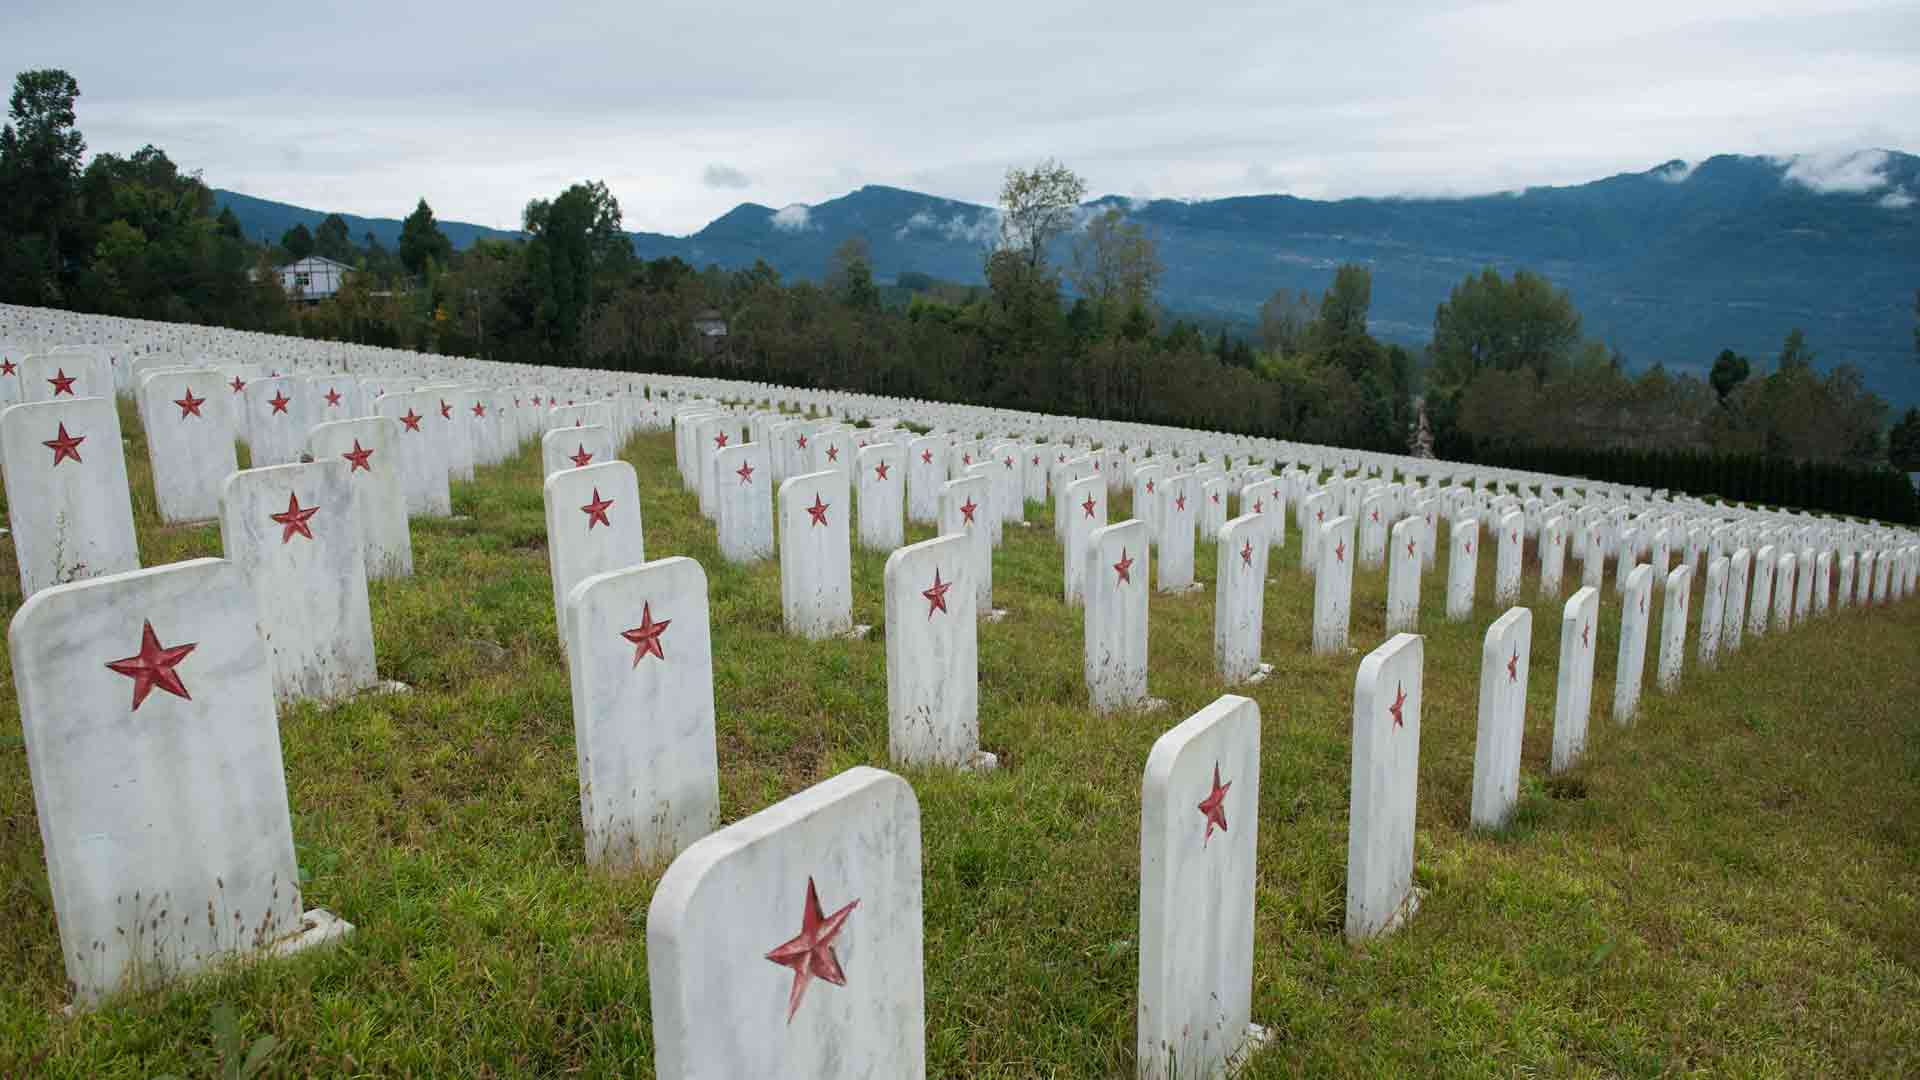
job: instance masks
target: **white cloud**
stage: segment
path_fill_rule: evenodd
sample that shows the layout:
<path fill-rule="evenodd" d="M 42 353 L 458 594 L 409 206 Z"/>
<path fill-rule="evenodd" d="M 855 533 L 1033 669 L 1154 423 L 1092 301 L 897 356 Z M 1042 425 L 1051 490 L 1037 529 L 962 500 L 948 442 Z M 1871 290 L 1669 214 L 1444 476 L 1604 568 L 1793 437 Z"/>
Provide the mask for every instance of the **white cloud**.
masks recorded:
<path fill-rule="evenodd" d="M 1904 188 L 1896 188 L 1883 196 L 1878 200 L 1877 205 L 1883 208 L 1896 210 L 1909 208 L 1915 204 L 1916 200 L 1915 196 Z"/>
<path fill-rule="evenodd" d="M 997 210 L 987 209 L 970 218 L 966 214 L 957 212 L 944 221 L 925 208 L 917 211 L 894 232 L 897 239 L 904 239 L 916 231 L 936 234 L 947 240 L 983 244 L 992 242 L 998 236 L 1000 215 Z"/>
<path fill-rule="evenodd" d="M 1886 186 L 1888 181 L 1883 172 L 1888 160 L 1887 152 L 1879 150 L 1858 150 L 1793 155 L 1788 161 L 1784 181 L 1798 184 L 1818 194 L 1868 193 Z"/>
<path fill-rule="evenodd" d="M 1675 184 L 1683 183 L 1692 176 L 1698 167 L 1698 162 L 1691 163 L 1681 160 L 1674 160 L 1654 171 L 1654 176 L 1664 182 Z"/>
<path fill-rule="evenodd" d="M 751 178 L 741 170 L 720 163 L 710 163 L 704 169 L 702 175 L 703 182 L 707 187 L 714 188 L 739 189 L 751 186 Z"/>
<path fill-rule="evenodd" d="M 793 203 L 775 212 L 770 221 L 774 229 L 787 232 L 800 232 L 813 227 L 810 221 L 810 209 L 806 204 Z"/>

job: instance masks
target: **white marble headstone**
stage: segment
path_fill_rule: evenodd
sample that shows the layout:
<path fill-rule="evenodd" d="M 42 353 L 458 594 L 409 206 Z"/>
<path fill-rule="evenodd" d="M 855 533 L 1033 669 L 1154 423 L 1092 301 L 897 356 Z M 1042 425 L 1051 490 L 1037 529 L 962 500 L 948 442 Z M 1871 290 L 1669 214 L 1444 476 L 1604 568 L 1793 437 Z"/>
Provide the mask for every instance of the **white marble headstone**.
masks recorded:
<path fill-rule="evenodd" d="M 850 538 L 850 507 L 846 473 L 834 467 L 822 471 L 794 476 L 782 483 L 777 494 L 782 605 L 787 632 L 814 640 L 845 634 L 853 629 Z"/>
<path fill-rule="evenodd" d="M 140 564 L 119 421 L 114 400 L 101 397 L 61 399 L 13 406 L 0 413 L 0 475 L 4 475 L 8 516 L 23 596 L 31 596 L 42 588 L 137 569 Z"/>
<path fill-rule="evenodd" d="M 1136 518 L 1096 529 L 1088 538 L 1084 582 L 1086 601 L 1084 633 L 1086 679 L 1093 708 L 1100 713 L 1143 705 L 1147 698 L 1149 554 L 1146 524 Z"/>
<path fill-rule="evenodd" d="M 1230 685 L 1247 681 L 1259 673 L 1265 599 L 1268 525 L 1261 514 L 1247 513 L 1224 523 L 1217 536 L 1214 648 L 1216 667 L 1223 680 Z"/>
<path fill-rule="evenodd" d="M 1532 610 L 1516 606 L 1490 624 L 1483 641 L 1470 820 L 1476 827 L 1503 828 L 1517 800 L 1530 664 Z"/>
<path fill-rule="evenodd" d="M 1583 586 L 1572 595 L 1563 607 L 1550 770 L 1559 773 L 1574 766 L 1584 752 L 1591 710 L 1595 650 L 1598 627 L 1600 590 L 1594 586 Z"/>
<path fill-rule="evenodd" d="M 1391 932 L 1412 914 L 1419 901 L 1412 882 L 1425 638 L 1401 633 L 1364 657 L 1356 673 L 1353 710 L 1345 933 L 1351 942 Z"/>
<path fill-rule="evenodd" d="M 771 557 L 775 553 L 774 500 L 774 483 L 768 444 L 763 442 L 736 443 L 715 454 L 716 491 L 715 496 L 718 545 L 723 558 L 732 563 L 748 563 Z"/>
<path fill-rule="evenodd" d="M 574 586 L 592 576 L 646 562 L 643 521 L 636 472 L 631 464 L 617 460 L 557 472 L 545 478 L 543 489 L 548 551 L 557 626 L 564 643 L 566 620 L 566 600 Z"/>
<path fill-rule="evenodd" d="M 884 573 L 890 758 L 905 767 L 933 766 L 982 767 L 991 765 L 992 756 L 979 751 L 977 622 L 974 590 L 970 580 L 969 537 L 951 534 L 896 549 L 888 558 Z"/>
<path fill-rule="evenodd" d="M 1319 536 L 1315 544 L 1319 557 L 1319 565 L 1315 578 L 1312 650 L 1315 655 L 1334 655 L 1346 650 L 1349 635 L 1354 554 L 1353 543 L 1355 525 L 1353 519 L 1343 515 L 1318 528 Z"/>

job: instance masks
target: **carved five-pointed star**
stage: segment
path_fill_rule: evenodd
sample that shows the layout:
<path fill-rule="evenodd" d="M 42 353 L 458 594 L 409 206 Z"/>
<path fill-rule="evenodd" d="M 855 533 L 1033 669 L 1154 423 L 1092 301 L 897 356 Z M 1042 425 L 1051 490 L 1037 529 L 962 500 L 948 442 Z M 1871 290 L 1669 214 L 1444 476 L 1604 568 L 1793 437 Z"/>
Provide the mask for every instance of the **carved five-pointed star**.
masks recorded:
<path fill-rule="evenodd" d="M 400 418 L 406 430 L 416 432 L 421 430 L 419 425 L 424 418 L 418 414 L 410 407 L 407 413 Z"/>
<path fill-rule="evenodd" d="M 231 391 L 237 394 L 243 392 L 246 385 L 246 382 L 236 375 L 229 384 Z"/>
<path fill-rule="evenodd" d="M 883 461 L 876 464 L 876 476 L 878 480 L 886 480 L 888 476 L 888 464 Z"/>
<path fill-rule="evenodd" d="M 1220 504 L 1221 500 L 1221 495 L 1217 492 L 1213 492 L 1210 497 L 1212 502 L 1216 505 Z"/>
<path fill-rule="evenodd" d="M 480 402 L 475 402 L 471 408 L 472 414 L 477 418 L 484 418 L 486 410 L 484 404 Z"/>
<path fill-rule="evenodd" d="M 592 499 L 589 504 L 582 506 L 581 510 L 588 515 L 588 526 L 590 531 L 598 524 L 611 525 L 607 511 L 613 504 L 613 500 L 602 498 L 596 487 L 592 488 Z"/>
<path fill-rule="evenodd" d="M 1155 491 L 1155 481 L 1150 480 L 1146 483 L 1145 490 L 1147 494 L 1153 494 Z"/>
<path fill-rule="evenodd" d="M 766 959 L 794 971 L 789 997 L 788 1024 L 790 1024 L 812 979 L 819 978 L 838 986 L 845 986 L 846 978 L 832 946 L 851 913 L 861 901 L 855 898 L 830 916 L 823 915 L 814 880 L 809 876 L 802 926 L 797 935 L 766 953 Z"/>
<path fill-rule="evenodd" d="M 952 586 L 952 582 L 943 582 L 937 566 L 933 583 L 929 589 L 922 592 L 923 597 L 927 599 L 930 605 L 928 615 L 929 621 L 936 611 L 947 612 L 946 595 Z"/>
<path fill-rule="evenodd" d="M 192 700 L 175 667 L 198 646 L 196 642 L 163 648 L 150 622 L 144 621 L 141 647 L 135 655 L 105 664 L 110 670 L 134 680 L 134 691 L 131 710 L 136 712 L 152 690 L 156 687 L 183 699 Z"/>
<path fill-rule="evenodd" d="M 837 462 L 838 448 L 837 446 L 830 445 L 827 450 L 827 457 L 829 461 Z"/>
<path fill-rule="evenodd" d="M 1378 523 L 1379 519 L 1379 515 L 1377 510 L 1371 512 L 1371 519 L 1374 523 Z"/>
<path fill-rule="evenodd" d="M 1117 583 L 1131 583 L 1130 572 L 1133 561 L 1130 557 L 1127 549 L 1123 547 L 1122 559 L 1112 566 L 1118 574 Z"/>
<path fill-rule="evenodd" d="M 967 525 L 971 525 L 975 523 L 974 513 L 979 508 L 969 496 L 966 502 L 962 504 L 959 508 L 963 516 L 963 524 Z"/>
<path fill-rule="evenodd" d="M 1081 505 L 1086 518 L 1093 518 L 1097 504 L 1090 494 L 1086 499 Z"/>
<path fill-rule="evenodd" d="M 319 509 L 318 505 L 304 508 L 299 505 L 296 493 L 289 493 L 289 507 L 285 512 L 270 514 L 270 519 L 283 527 L 282 544 L 286 544 L 296 533 L 310 540 L 314 538 L 309 522 Z"/>
<path fill-rule="evenodd" d="M 53 387 L 52 396 L 58 396 L 62 394 L 69 396 L 75 396 L 72 388 L 76 378 L 65 376 L 64 369 L 60 368 L 55 376 L 47 380 Z"/>
<path fill-rule="evenodd" d="M 1324 509 L 1320 509 L 1315 512 L 1316 522 L 1324 522 Z"/>
<path fill-rule="evenodd" d="M 1582 642 L 1583 648 L 1590 644 L 1589 634 L 1590 630 L 1590 624 L 1583 624 L 1582 631 Z"/>
<path fill-rule="evenodd" d="M 16 364 L 10 360 L 0 360 L 0 376 L 11 376 L 16 374 L 17 370 Z"/>
<path fill-rule="evenodd" d="M 1465 542 L 1464 549 L 1466 555 L 1473 555 L 1473 542 L 1469 540 Z"/>
<path fill-rule="evenodd" d="M 369 460 L 374 452 L 371 448 L 363 448 L 358 439 L 355 439 L 353 449 L 342 454 L 342 457 L 350 463 L 350 473 L 357 471 L 371 471 Z"/>
<path fill-rule="evenodd" d="M 725 448 L 728 442 L 728 435 L 724 432 L 718 432 L 714 437 L 714 442 L 717 448 Z"/>
<path fill-rule="evenodd" d="M 810 527 L 828 525 L 826 514 L 831 504 L 824 504 L 820 494 L 816 492 L 816 497 L 813 505 L 803 508 L 811 517 Z"/>
<path fill-rule="evenodd" d="M 451 404 L 443 399 L 440 402 L 440 411 L 443 419 L 451 419 Z"/>
<path fill-rule="evenodd" d="M 623 631 L 621 636 L 636 647 L 632 665 L 635 669 L 647 654 L 665 660 L 660 638 L 673 620 L 663 620 L 656 622 L 651 619 L 650 602 L 643 603 L 643 618 L 640 626 Z"/>
<path fill-rule="evenodd" d="M 922 458 L 923 464 L 932 464 L 932 455 L 930 450 L 924 449 L 921 456 Z"/>
<path fill-rule="evenodd" d="M 576 453 L 567 457 L 572 461 L 576 467 L 583 467 L 591 463 L 594 455 L 590 452 L 584 450 L 584 443 L 577 443 Z"/>
<path fill-rule="evenodd" d="M 1335 552 L 1337 561 L 1343 563 L 1344 561 L 1344 540 L 1340 540 L 1336 545 Z"/>
<path fill-rule="evenodd" d="M 52 465 L 57 467 L 62 461 L 70 458 L 77 463 L 84 463 L 77 449 L 78 445 L 86 440 L 86 436 L 70 436 L 63 422 L 58 427 L 58 435 L 55 439 L 43 441 L 43 445 L 53 450 L 54 454 Z"/>
<path fill-rule="evenodd" d="M 277 390 L 275 396 L 268 401 L 271 407 L 270 415 L 275 413 L 286 414 L 288 405 L 291 399 L 287 398 L 282 391 Z"/>
<path fill-rule="evenodd" d="M 1401 685 L 1396 683 L 1396 699 L 1388 709 L 1393 719 L 1393 723 L 1396 728 L 1404 727 L 1402 711 L 1406 696 Z"/>
<path fill-rule="evenodd" d="M 1240 553 L 1244 565 L 1251 567 L 1251 556 L 1252 552 L 1250 540 L 1245 542 Z"/>
<path fill-rule="evenodd" d="M 803 450 L 807 448 L 808 442 L 807 436 L 802 434 L 797 437 L 797 448 Z"/>
<path fill-rule="evenodd" d="M 200 409 L 205 402 L 206 398 L 195 398 L 192 389 L 188 387 L 183 398 L 174 400 L 175 404 L 181 408 L 181 418 L 183 419 L 189 416 L 202 417 Z"/>
<path fill-rule="evenodd" d="M 1198 804 L 1198 809 L 1205 821 L 1205 831 L 1203 837 L 1203 848 L 1205 847 L 1216 827 L 1223 832 L 1228 831 L 1228 825 L 1224 810 L 1224 800 L 1232 782 L 1221 783 L 1219 765 L 1215 762 L 1211 789 L 1208 796 Z"/>
<path fill-rule="evenodd" d="M 1040 463 L 1040 459 L 1037 455 L 1032 458 L 1031 463 L 1034 466 L 1038 466 Z"/>
<path fill-rule="evenodd" d="M 1410 540 L 1406 543 L 1406 549 L 1409 557 L 1412 557 L 1415 553 L 1415 542 Z"/>
<path fill-rule="evenodd" d="M 1184 511 L 1186 501 L 1183 491 L 1176 497 L 1175 506 L 1177 511 Z"/>
<path fill-rule="evenodd" d="M 336 389 L 330 387 L 326 394 L 324 395 L 329 407 L 337 407 L 341 399 L 341 396 Z"/>
<path fill-rule="evenodd" d="M 740 478 L 742 485 L 751 484 L 754 469 L 750 462 L 743 462 L 741 467 L 735 472 Z"/>
<path fill-rule="evenodd" d="M 1507 666 L 1510 678 L 1510 682 L 1517 682 L 1517 646 L 1516 646 Z"/>

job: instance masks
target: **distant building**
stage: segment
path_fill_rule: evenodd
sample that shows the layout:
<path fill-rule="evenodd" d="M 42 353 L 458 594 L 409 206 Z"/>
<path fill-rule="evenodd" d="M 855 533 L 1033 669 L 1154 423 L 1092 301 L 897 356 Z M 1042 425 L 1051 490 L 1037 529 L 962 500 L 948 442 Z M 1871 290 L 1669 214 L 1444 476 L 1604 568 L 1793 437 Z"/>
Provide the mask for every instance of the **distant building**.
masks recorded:
<path fill-rule="evenodd" d="M 347 274 L 352 273 L 355 268 L 318 255 L 312 255 L 278 268 L 282 287 L 289 297 L 314 302 L 334 296 L 344 283 Z"/>

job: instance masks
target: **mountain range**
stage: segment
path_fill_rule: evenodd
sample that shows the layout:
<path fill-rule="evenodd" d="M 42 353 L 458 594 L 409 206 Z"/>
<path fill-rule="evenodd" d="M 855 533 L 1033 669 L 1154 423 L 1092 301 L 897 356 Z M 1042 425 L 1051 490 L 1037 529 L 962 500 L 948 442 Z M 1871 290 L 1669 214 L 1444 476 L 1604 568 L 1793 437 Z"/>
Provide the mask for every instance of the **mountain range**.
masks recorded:
<path fill-rule="evenodd" d="M 1766 372 L 1789 330 L 1803 328 L 1822 368 L 1847 360 L 1862 369 L 1870 386 L 1900 406 L 1920 402 L 1920 366 L 1912 338 L 1920 279 L 1920 157 L 1882 149 L 1786 158 L 1722 155 L 1692 164 L 1679 160 L 1586 183 L 1478 196 L 1363 198 L 1322 201 L 1277 194 L 1200 200 L 1101 198 L 1083 207 L 1082 219 L 1113 205 L 1147 228 L 1166 267 L 1158 297 L 1168 311 L 1252 327 L 1261 303 L 1278 288 L 1319 294 L 1341 262 L 1364 262 L 1373 272 L 1372 329 L 1383 339 L 1417 345 L 1430 334 L 1435 308 L 1466 275 L 1487 267 L 1533 270 L 1571 292 L 1588 336 L 1615 346 L 1635 370 L 1655 363 L 1703 376 L 1723 347 L 1749 356 Z M 867 238 L 877 279 L 886 282 L 907 271 L 959 282 L 981 282 L 982 255 L 998 228 L 993 208 L 892 187 L 868 186 L 814 206 L 741 204 L 690 236 L 632 233 L 637 254 L 740 269 L 763 259 L 788 278 L 822 278 L 835 248 L 853 234 Z M 275 238 L 297 222 L 315 227 L 325 213 L 218 190 L 249 236 Z M 389 247 L 397 243 L 400 221 L 344 216 L 354 238 L 371 232 Z M 445 220 L 440 225 L 458 248 L 484 236 L 513 238 L 515 233 Z"/>

